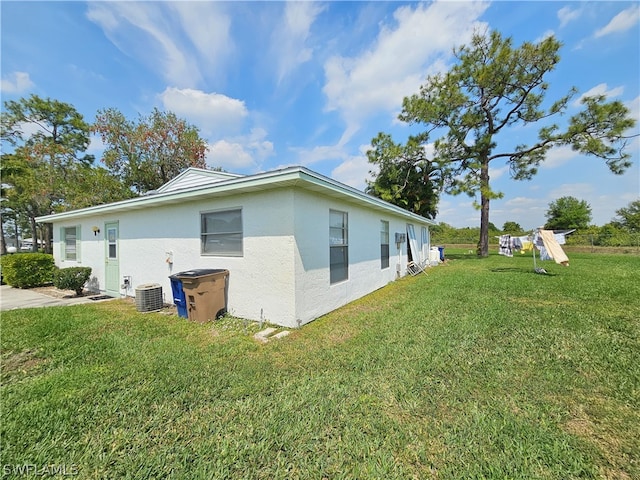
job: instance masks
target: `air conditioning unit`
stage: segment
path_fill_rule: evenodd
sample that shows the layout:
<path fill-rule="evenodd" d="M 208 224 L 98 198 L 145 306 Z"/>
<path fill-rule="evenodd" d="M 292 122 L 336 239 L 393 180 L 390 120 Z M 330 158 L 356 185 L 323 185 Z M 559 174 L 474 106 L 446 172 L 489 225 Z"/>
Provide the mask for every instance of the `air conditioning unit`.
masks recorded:
<path fill-rule="evenodd" d="M 136 307 L 139 312 L 147 312 L 159 310 L 163 309 L 163 301 L 162 288 L 160 284 L 143 284 L 136 287 L 135 294 L 135 299 Z"/>

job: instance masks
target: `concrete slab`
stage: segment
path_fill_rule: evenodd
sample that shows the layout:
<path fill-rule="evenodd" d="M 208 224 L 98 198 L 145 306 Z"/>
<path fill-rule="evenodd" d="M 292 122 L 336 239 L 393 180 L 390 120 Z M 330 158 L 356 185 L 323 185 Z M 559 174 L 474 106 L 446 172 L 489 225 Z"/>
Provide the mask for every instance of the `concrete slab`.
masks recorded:
<path fill-rule="evenodd" d="M 14 288 L 8 285 L 0 285 L 0 311 L 12 310 L 26 308 L 35 308 L 57 306 L 64 306 L 87 303 L 95 303 L 89 296 L 82 297 L 62 298 L 53 297 L 31 290 Z"/>
<path fill-rule="evenodd" d="M 285 337 L 289 335 L 290 333 L 290 331 L 286 330 L 284 330 L 270 337 L 270 339 L 280 339 Z"/>
<path fill-rule="evenodd" d="M 278 329 L 269 327 L 261 331 L 254 334 L 254 339 L 264 343 L 268 341 L 269 339 L 268 337 L 276 331 Z"/>

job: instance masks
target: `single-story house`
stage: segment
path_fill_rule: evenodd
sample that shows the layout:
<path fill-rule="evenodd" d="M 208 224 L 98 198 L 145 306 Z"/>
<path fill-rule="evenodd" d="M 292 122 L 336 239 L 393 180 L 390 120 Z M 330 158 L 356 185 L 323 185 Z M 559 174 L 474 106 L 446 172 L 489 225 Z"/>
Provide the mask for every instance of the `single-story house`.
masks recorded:
<path fill-rule="evenodd" d="M 92 267 L 91 290 L 116 297 L 134 296 L 136 284 L 160 283 L 166 303 L 172 303 L 170 275 L 187 270 L 205 268 L 229 270 L 228 310 L 231 315 L 253 320 L 262 320 L 288 327 L 298 327 L 371 292 L 406 274 L 410 261 L 424 266 L 428 262 L 431 221 L 303 167 L 290 167 L 248 176 L 191 168 L 148 195 L 122 201 L 40 217 L 38 223 L 53 223 L 55 263 L 58 267 L 87 266 Z"/>

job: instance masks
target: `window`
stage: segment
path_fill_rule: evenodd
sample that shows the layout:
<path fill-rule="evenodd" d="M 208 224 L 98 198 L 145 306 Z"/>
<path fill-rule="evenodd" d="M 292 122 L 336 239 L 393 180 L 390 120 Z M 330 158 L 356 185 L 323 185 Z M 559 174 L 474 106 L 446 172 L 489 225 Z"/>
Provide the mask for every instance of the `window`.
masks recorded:
<path fill-rule="evenodd" d="M 233 256 L 243 256 L 243 241 L 242 212 L 241 208 L 232 210 L 211 212 L 201 214 L 201 254 L 206 255 Z"/>
<path fill-rule="evenodd" d="M 330 283 L 334 283 L 348 279 L 348 213 L 330 210 L 330 226 L 329 230 L 330 250 Z"/>
<path fill-rule="evenodd" d="M 109 226 L 107 229 L 107 258 L 110 260 L 118 260 L 118 254 L 117 256 L 118 251 L 117 244 L 118 230 L 116 226 Z"/>
<path fill-rule="evenodd" d="M 63 261 L 79 261 L 79 234 L 80 230 L 78 226 L 71 227 L 63 227 L 61 230 L 62 252 Z"/>
<path fill-rule="evenodd" d="M 384 269 L 389 267 L 389 222 L 387 221 L 381 220 L 380 238 L 381 252 L 381 268 Z"/>

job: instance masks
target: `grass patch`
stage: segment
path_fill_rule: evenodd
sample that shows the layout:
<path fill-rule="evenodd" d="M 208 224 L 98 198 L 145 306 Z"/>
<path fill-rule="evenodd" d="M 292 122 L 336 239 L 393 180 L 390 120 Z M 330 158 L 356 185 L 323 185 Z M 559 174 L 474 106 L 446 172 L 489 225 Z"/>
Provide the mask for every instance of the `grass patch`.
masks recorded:
<path fill-rule="evenodd" d="M 460 252 L 446 252 L 452 260 L 419 276 L 403 279 L 303 327 L 281 341 L 259 344 L 251 338 L 258 326 L 229 318 L 206 326 L 159 314 L 139 314 L 132 305 L 122 302 L 5 312 L 2 316 L 2 421 L 0 427 L 3 465 L 75 464 L 81 478 L 428 478 L 447 479 L 470 478 L 640 478 L 640 307 L 639 256 L 574 254 L 569 268 L 544 263 L 549 275 L 536 275 L 530 258 L 491 256 L 485 260 Z"/>

